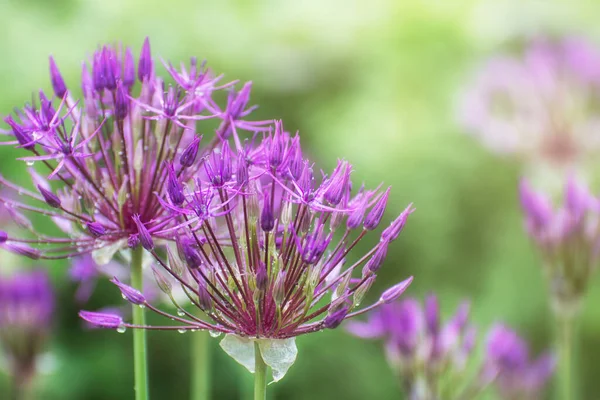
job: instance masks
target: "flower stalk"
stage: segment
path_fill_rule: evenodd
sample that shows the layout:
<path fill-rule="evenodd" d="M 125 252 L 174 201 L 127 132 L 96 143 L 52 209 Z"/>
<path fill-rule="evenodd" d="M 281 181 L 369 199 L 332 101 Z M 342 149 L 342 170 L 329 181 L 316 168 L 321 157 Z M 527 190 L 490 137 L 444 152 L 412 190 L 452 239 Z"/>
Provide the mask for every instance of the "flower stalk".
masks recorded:
<path fill-rule="evenodd" d="M 257 342 L 254 343 L 255 357 L 255 364 L 254 387 L 254 400 L 266 400 L 266 388 L 267 384 L 266 380 L 267 372 L 267 366 L 262 357 L 261 352 L 259 346 Z"/>
<path fill-rule="evenodd" d="M 209 336 L 208 332 L 203 331 L 193 332 L 191 337 L 192 343 L 192 373 L 191 382 L 192 400 L 208 400 L 210 391 L 210 370 L 211 372 L 209 341 Z"/>
<path fill-rule="evenodd" d="M 144 400 L 148 399 L 148 373 L 146 330 L 134 330 L 133 335 L 134 366 L 135 392 L 135 400 Z M 143 293 L 143 275 L 142 270 L 143 248 L 139 246 L 131 251 L 131 277 L 132 287 Z M 141 326 L 145 325 L 145 309 L 138 305 L 132 303 L 133 315 L 133 323 Z"/>

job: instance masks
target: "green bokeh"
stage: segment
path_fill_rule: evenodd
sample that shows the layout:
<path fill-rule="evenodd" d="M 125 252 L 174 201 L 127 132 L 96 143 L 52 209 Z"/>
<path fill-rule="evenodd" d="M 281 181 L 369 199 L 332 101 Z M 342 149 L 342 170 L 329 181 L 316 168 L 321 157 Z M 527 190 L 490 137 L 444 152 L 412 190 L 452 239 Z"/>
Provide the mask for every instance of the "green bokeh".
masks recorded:
<path fill-rule="evenodd" d="M 210 67 L 231 79 L 254 80 L 253 101 L 261 105 L 256 118 L 282 118 L 290 131 L 300 130 L 307 152 L 325 168 L 332 168 L 338 156 L 348 159 L 355 167 L 355 179 L 374 187 L 381 182 L 394 186 L 386 218 L 390 220 L 412 201 L 416 209 L 399 240 L 395 242 L 371 294 L 373 298 L 386 287 L 413 274 L 416 279 L 407 294 L 420 297 L 433 290 L 441 296 L 443 311 L 448 315 L 463 298 L 471 299 L 473 316 L 482 331 L 497 320 L 507 321 L 529 339 L 536 350 L 551 346 L 552 325 L 545 301 L 545 288 L 536 258 L 523 232 L 515 193 L 520 165 L 492 156 L 461 131 L 455 120 L 456 98 L 462 84 L 482 58 L 523 35 L 539 32 L 600 34 L 596 19 L 600 8 L 592 2 L 448 1 L 349 0 L 269 1 L 152 1 L 0 0 L 1 35 L 0 44 L 0 115 L 25 102 L 39 88 L 49 89 L 47 55 L 53 54 L 70 86 L 79 84 L 80 64 L 100 43 L 122 41 L 138 50 L 145 36 L 151 37 L 154 53 L 177 63 L 194 55 L 208 60 Z M 43 399 L 127 399 L 132 397 L 131 334 L 82 330 L 73 301 L 74 287 L 64 275 L 66 266 L 57 262 L 52 267 L 53 280 L 60 292 L 59 313 L 51 348 L 55 366 L 39 383 Z M 338 330 L 298 338 L 299 359 L 282 382 L 270 387 L 273 399 L 398 399 L 402 397 L 378 343 L 361 341 Z M 152 398 L 187 399 L 189 395 L 189 334 L 149 333 Z M 600 391 L 598 375 L 600 316 L 600 291 L 595 283 L 591 288 L 580 332 L 579 380 L 583 399 L 593 399 Z M 214 399 L 238 399 L 251 384 L 251 377 L 218 349 L 218 340 L 213 340 L 214 372 L 213 389 Z M 118 295 L 110 284 L 101 284 L 88 308 L 120 303 Z M 17 177 L 24 168 L 13 160 L 12 149 L 2 147 L 0 153 L 7 156 L 0 168 L 1 174 Z M 356 250 L 359 254 L 377 239 L 373 237 Z M 0 399 L 5 387 L 0 379 Z"/>

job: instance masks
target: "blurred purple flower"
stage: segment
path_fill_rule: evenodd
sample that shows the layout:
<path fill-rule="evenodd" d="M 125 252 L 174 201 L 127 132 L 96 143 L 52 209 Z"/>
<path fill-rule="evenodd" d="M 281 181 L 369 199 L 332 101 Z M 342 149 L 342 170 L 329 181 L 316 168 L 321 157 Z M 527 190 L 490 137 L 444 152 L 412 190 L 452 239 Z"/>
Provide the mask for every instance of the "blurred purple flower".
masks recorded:
<path fill-rule="evenodd" d="M 37 356 L 43 351 L 45 343 L 50 332 L 54 307 L 54 294 L 48 278 L 45 272 L 40 271 L 19 272 L 10 277 L 0 277 L 0 346 L 7 356 L 12 373 L 18 384 L 26 384 L 35 374 Z"/>
<path fill-rule="evenodd" d="M 490 60 L 475 76 L 464 92 L 459 117 L 464 127 L 492 150 L 500 153 L 513 154 L 529 163 L 545 163 L 557 166 L 572 166 L 589 160 L 600 148 L 600 110 L 597 106 L 600 94 L 600 52 L 596 46 L 580 37 L 570 37 L 559 40 L 539 39 L 529 42 L 521 55 L 517 56 L 500 55 Z"/>

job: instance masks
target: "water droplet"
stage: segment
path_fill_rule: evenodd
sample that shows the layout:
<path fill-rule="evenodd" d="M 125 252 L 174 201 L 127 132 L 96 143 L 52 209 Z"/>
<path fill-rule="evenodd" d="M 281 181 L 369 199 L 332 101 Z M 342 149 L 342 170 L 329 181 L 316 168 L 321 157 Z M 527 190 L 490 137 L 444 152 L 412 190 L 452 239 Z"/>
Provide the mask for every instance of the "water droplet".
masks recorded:
<path fill-rule="evenodd" d="M 32 161 L 26 161 L 26 165 L 29 166 L 33 166 L 34 164 L 34 162 Z"/>
<path fill-rule="evenodd" d="M 125 333 L 126 331 L 126 327 L 124 326 L 120 326 L 115 330 L 119 333 Z"/>
<path fill-rule="evenodd" d="M 145 307 L 145 305 L 144 304 L 140 304 L 139 307 L 139 308 L 144 309 Z"/>
<path fill-rule="evenodd" d="M 184 317 L 185 315 L 185 313 L 183 311 L 179 310 L 178 309 L 177 314 L 179 317 Z"/>
<path fill-rule="evenodd" d="M 178 329 L 178 332 L 182 334 L 185 333 L 186 333 L 186 329 Z"/>
<path fill-rule="evenodd" d="M 209 334 L 211 337 L 216 338 L 220 336 L 221 334 L 221 332 L 212 330 L 209 330 Z"/>
<path fill-rule="evenodd" d="M 191 332 L 196 332 L 199 330 L 195 329 L 192 329 Z"/>

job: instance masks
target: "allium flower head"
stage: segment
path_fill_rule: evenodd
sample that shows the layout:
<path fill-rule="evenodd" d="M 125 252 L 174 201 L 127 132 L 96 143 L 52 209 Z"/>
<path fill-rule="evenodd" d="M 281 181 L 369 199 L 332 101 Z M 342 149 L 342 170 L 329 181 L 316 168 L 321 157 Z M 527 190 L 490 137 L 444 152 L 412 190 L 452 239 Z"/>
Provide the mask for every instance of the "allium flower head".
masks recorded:
<path fill-rule="evenodd" d="M 560 167 L 568 167 L 586 162 L 600 149 L 600 110 L 597 105 L 600 97 L 600 50 L 582 38 L 570 37 L 558 40 L 540 39 L 531 41 L 520 55 L 500 55 L 490 60 L 477 74 L 464 94 L 460 112 L 461 121 L 467 130 L 495 152 L 515 155 L 529 163 L 542 163 Z"/>
<path fill-rule="evenodd" d="M 540 252 L 550 283 L 550 289 L 554 305 L 561 312 L 571 312 L 575 311 L 593 273 L 597 267 L 600 241 L 599 200 L 591 195 L 587 187 L 570 176 L 565 185 L 562 205 L 555 209 L 549 197 L 532 189 L 528 181 L 522 180 L 520 186 L 520 198 L 526 230 Z"/>
<path fill-rule="evenodd" d="M 515 332 L 503 325 L 497 325 L 490 330 L 487 341 L 486 365 L 487 373 L 495 376 L 495 384 L 502 399 L 511 400 L 533 400 L 542 398 L 544 388 L 550 379 L 554 371 L 556 362 L 555 357 L 548 353 L 543 354 L 534 360 L 530 358 L 528 344 Z"/>
<path fill-rule="evenodd" d="M 385 257 L 385 249 L 396 239 L 413 209 L 409 206 L 380 235 L 380 242 L 365 254 L 356 255 L 356 244 L 377 228 L 389 193 L 362 189 L 353 194 L 350 176 L 353 168 L 347 161 L 340 161 L 331 174 L 314 174 L 312 163 L 303 158 L 298 137 L 290 137 L 279 120 L 262 140 L 244 144 L 236 140 L 217 145 L 206 157 L 203 168 L 196 172 L 194 182 L 159 201 L 178 225 L 161 227 L 156 233 L 176 236 L 176 249 L 165 245 L 144 246 L 164 269 L 156 272 L 161 288 L 168 293 L 174 284 L 181 286 L 202 318 L 185 310 L 173 299 L 179 315 L 167 314 L 121 282 L 115 282 L 126 299 L 174 320 L 175 326 L 141 326 L 125 323 L 123 327 L 187 331 L 204 330 L 227 334 L 221 343 L 225 351 L 252 370 L 255 358 L 249 360 L 243 356 L 254 353 L 254 342 L 258 342 L 264 361 L 273 368 L 275 381 L 281 378 L 296 357 L 295 336 L 337 327 L 345 320 L 398 298 L 410 283 L 411 278 L 387 290 L 377 302 L 364 308 L 359 307 Z M 346 223 L 360 205 L 369 216 L 364 223 Z M 93 323 L 86 313 L 83 318 Z"/>
<path fill-rule="evenodd" d="M 371 312 L 367 322 L 352 321 L 347 324 L 347 330 L 355 336 L 370 339 L 380 338 L 384 340 L 386 353 L 389 363 L 399 375 L 406 397 L 415 400 L 446 399 L 458 398 L 467 400 L 478 399 L 482 391 L 491 385 L 495 386 L 503 399 L 519 400 L 536 399 L 542 394 L 544 387 L 554 370 L 554 359 L 548 353 L 532 363 L 529 359 L 527 345 L 517 334 L 501 325 L 494 327 L 488 335 L 487 355 L 483 361 L 477 357 L 474 350 L 477 344 L 476 328 L 469 321 L 469 303 L 463 303 L 449 320 L 442 324 L 437 296 L 429 295 L 422 306 L 416 299 L 410 298 L 387 304 Z"/>
<path fill-rule="evenodd" d="M 47 276 L 43 271 L 32 271 L 30 272 L 19 272 L 10 277 L 0 277 L 0 348 L 7 357 L 12 372 L 17 380 L 25 382 L 32 378 L 35 371 L 36 358 L 42 351 L 51 327 L 52 317 L 54 306 L 54 295 Z"/>
<path fill-rule="evenodd" d="M 234 89 L 234 82 L 222 84 L 222 78 L 193 60 L 189 71 L 183 65 L 181 71 L 169 65 L 167 70 L 175 85 L 166 85 L 163 78 L 157 76 L 149 42 L 145 40 L 137 65 L 130 48 L 107 46 L 99 47 L 83 66 L 81 84 L 82 96 L 76 96 L 76 86 L 64 80 L 60 72 L 58 60 L 50 58 L 50 78 L 55 94 L 49 95 L 40 90 L 37 99 L 4 119 L 8 126 L 4 133 L 15 139 L 3 143 L 20 148 L 19 159 L 31 166 L 28 170 L 35 189 L 28 191 L 26 182 L 11 182 L 0 176 L 2 186 L 15 192 L 16 196 L 2 196 L 2 200 L 11 211 L 16 221 L 34 234 L 35 238 L 3 237 L 3 248 L 36 259 L 68 258 L 91 253 L 99 264 L 107 263 L 117 251 L 139 245 L 149 249 L 162 240 L 174 240 L 172 228 L 179 224 L 179 215 L 160 203 L 168 196 L 177 203 L 181 201 L 183 186 L 190 184 L 214 149 L 241 130 L 255 133 L 265 129 L 269 121 L 246 121 L 251 86 L 247 84 L 238 92 Z M 66 235 L 62 238 L 46 235 L 34 228 L 26 214 L 35 213 L 51 218 Z M 216 93 L 224 90 L 229 93 L 229 100 L 220 107 L 213 98 Z"/>

